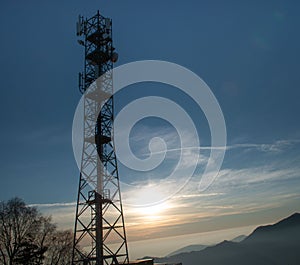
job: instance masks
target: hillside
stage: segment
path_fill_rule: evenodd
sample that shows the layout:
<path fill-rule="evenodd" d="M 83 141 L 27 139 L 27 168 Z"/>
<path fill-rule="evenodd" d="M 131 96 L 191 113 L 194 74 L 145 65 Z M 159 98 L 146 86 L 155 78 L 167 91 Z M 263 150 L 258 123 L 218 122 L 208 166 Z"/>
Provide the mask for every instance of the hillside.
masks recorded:
<path fill-rule="evenodd" d="M 181 253 L 187 253 L 195 251 L 200 251 L 206 248 L 207 247 L 209 246 L 206 245 L 197 244 L 195 245 L 190 245 L 179 249 L 167 255 L 167 257 L 173 256 Z"/>
<path fill-rule="evenodd" d="M 176 255 L 183 253 L 189 253 L 195 251 L 199 251 L 203 250 L 209 246 L 210 245 L 193 244 L 195 245 L 189 245 L 176 250 L 172 252 L 169 254 L 165 256 L 168 257 Z M 241 235 L 236 237 L 229 241 L 234 242 L 240 242 L 244 240 L 247 236 L 243 235 Z"/>
<path fill-rule="evenodd" d="M 187 253 L 183 253 L 162 259 L 156 259 L 155 262 L 182 262 L 183 265 L 197 265 L 201 264 L 218 265 L 230 265 L 234 264 L 253 265 L 283 264 L 296 265 L 300 264 L 300 213 L 296 213 L 291 216 L 273 225 L 262 226 L 257 228 L 247 237 L 243 241 L 239 242 L 224 241 L 214 246 L 208 247 L 203 250 Z"/>
<path fill-rule="evenodd" d="M 229 241 L 234 242 L 240 242 L 244 240 L 247 236 L 245 235 L 241 235 L 236 237 Z"/>

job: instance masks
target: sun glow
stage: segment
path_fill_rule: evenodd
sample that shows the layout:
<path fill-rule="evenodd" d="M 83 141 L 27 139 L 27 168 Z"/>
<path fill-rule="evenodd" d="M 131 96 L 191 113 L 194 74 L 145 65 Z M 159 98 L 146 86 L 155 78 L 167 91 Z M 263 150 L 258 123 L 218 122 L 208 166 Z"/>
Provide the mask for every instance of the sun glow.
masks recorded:
<path fill-rule="evenodd" d="M 153 219 L 158 220 L 156 219 L 161 219 L 166 214 L 168 209 L 172 208 L 171 203 L 167 201 L 163 200 L 164 197 L 162 192 L 159 191 L 157 187 L 148 187 L 142 189 L 136 193 L 134 195 L 134 199 L 135 205 L 132 209 L 134 213 L 142 218 Z M 162 201 L 158 203 L 153 203 L 158 201 Z"/>
<path fill-rule="evenodd" d="M 136 209 L 138 213 L 144 216 L 145 216 L 153 218 L 159 218 L 159 216 L 165 212 L 171 206 L 167 205 L 169 204 L 165 202 L 156 205 L 143 207 L 137 207 Z"/>

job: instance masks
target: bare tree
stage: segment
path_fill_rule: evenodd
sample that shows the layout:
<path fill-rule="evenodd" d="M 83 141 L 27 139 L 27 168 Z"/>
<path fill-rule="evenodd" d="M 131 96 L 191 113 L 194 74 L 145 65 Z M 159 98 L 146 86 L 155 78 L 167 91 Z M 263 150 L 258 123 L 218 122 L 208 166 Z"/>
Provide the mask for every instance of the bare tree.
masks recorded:
<path fill-rule="evenodd" d="M 25 243 L 33 238 L 33 231 L 36 231 L 39 225 L 38 214 L 35 208 L 26 207 L 25 203 L 21 199 L 15 198 L 10 200 L 6 203 L 2 202 L 0 205 L 0 247 L 1 257 L 3 264 L 13 265 L 16 258 L 20 258 L 19 256 L 24 249 Z"/>
<path fill-rule="evenodd" d="M 28 207 L 20 198 L 13 198 L 6 203 L 1 201 L 0 206 L 0 260 L 2 265 L 25 264 L 43 264 L 44 254 L 48 248 L 45 244 L 46 239 L 55 229 L 54 225 L 50 223 L 50 218 L 43 217 L 34 207 Z"/>
<path fill-rule="evenodd" d="M 45 265 L 64 265 L 71 264 L 72 256 L 73 232 L 66 230 L 68 231 L 58 231 L 54 232 L 52 236 L 52 240 L 51 244 L 50 244 L 45 256 Z"/>
<path fill-rule="evenodd" d="M 53 239 L 54 235 L 56 232 L 56 226 L 52 223 L 51 222 L 51 217 L 41 217 L 41 224 L 39 232 L 39 234 L 36 238 L 36 241 L 39 249 L 42 250 L 47 251 L 42 253 L 44 253 L 47 254 L 48 250 L 53 243 Z M 45 264 L 41 262 L 44 260 L 44 255 L 43 255 L 40 260 L 41 263 L 39 264 Z"/>
<path fill-rule="evenodd" d="M 6 202 L 0 202 L 0 265 L 64 265 L 71 264 L 72 255 L 73 233 L 70 231 L 58 231 L 55 226 L 51 221 L 51 217 L 46 217 L 40 214 L 36 208 L 27 206 L 20 198 L 14 198 Z"/>

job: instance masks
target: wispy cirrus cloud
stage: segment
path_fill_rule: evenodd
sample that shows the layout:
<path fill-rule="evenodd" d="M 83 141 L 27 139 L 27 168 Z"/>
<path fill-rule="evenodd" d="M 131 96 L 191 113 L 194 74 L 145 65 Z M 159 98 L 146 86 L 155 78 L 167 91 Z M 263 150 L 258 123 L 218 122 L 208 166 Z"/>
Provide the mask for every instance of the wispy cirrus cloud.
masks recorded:
<path fill-rule="evenodd" d="M 223 223 L 229 218 L 246 215 L 253 213 L 255 217 L 260 212 L 263 216 L 264 211 L 271 211 L 283 207 L 290 201 L 300 201 L 300 189 L 294 184 L 292 190 L 289 185 L 279 190 L 277 190 L 270 186 L 263 187 L 267 182 L 271 183 L 281 180 L 299 180 L 298 168 L 287 168 L 278 170 L 275 164 L 267 167 L 258 167 L 239 170 L 233 169 L 225 169 L 221 171 L 219 176 L 209 191 L 199 193 L 197 189 L 198 178 L 193 178 L 185 188 L 173 197 L 161 204 L 151 207 L 135 207 L 128 205 L 124 205 L 124 209 L 127 231 L 129 236 L 132 241 L 144 239 L 156 238 L 160 236 L 170 236 L 176 234 L 192 233 L 192 228 L 199 232 L 197 228 L 201 227 L 201 231 L 205 231 L 206 226 L 209 232 L 209 223 L 215 220 L 224 220 L 220 224 L 220 230 Z M 43 211 L 49 213 L 53 216 L 53 220 L 62 228 L 73 228 L 76 202 L 67 203 L 37 204 L 31 205 L 37 207 Z M 135 192 L 125 191 L 128 196 L 136 196 Z M 147 196 L 154 195 L 149 191 Z M 230 228 L 230 222 L 226 225 Z M 253 218 L 253 225 L 256 221 Z"/>
<path fill-rule="evenodd" d="M 255 149 L 259 151 L 266 152 L 275 152 L 277 153 L 283 151 L 296 144 L 298 144 L 300 143 L 300 139 L 282 139 L 284 140 L 279 140 L 272 143 L 263 143 L 259 144 L 253 143 L 243 143 L 231 145 L 229 145 L 225 148 L 228 150 L 233 149 L 239 149 L 237 148 L 246 149 Z"/>
<path fill-rule="evenodd" d="M 221 169 L 218 176 L 207 191 L 199 193 L 198 184 L 201 178 L 201 173 L 197 172 L 184 187 L 163 203 L 149 207 L 145 206 L 136 207 L 126 204 L 126 198 L 139 202 L 142 198 L 147 200 L 153 196 L 162 196 L 164 192 L 175 190 L 178 180 L 183 178 L 184 171 L 179 171 L 173 180 L 155 180 L 143 179 L 138 181 L 143 190 L 129 189 L 122 189 L 122 196 L 125 202 L 124 209 L 128 233 L 133 241 L 148 238 L 155 238 L 159 235 L 168 236 L 180 233 L 191 233 L 199 227 L 204 231 L 210 227 L 209 223 L 214 220 L 226 220 L 236 216 L 247 216 L 251 213 L 255 216 L 274 209 L 283 209 L 288 203 L 300 201 L 300 182 L 299 167 L 297 163 L 278 163 L 274 161 L 263 165 L 255 164 L 246 168 L 237 168 L 233 166 Z M 32 205 L 52 215 L 54 221 L 62 228 L 73 228 L 76 202 L 67 203 L 33 204 Z M 276 153 L 285 151 L 299 143 L 299 140 L 285 140 L 267 144 L 237 144 L 226 146 L 227 150 L 249 149 L 264 153 L 265 152 Z M 189 158 L 184 166 L 189 167 L 199 149 L 191 147 L 186 149 Z M 208 158 L 208 154 L 202 153 L 203 162 Z M 180 152 L 181 148 L 173 148 L 170 152 Z M 172 161 L 177 159 L 175 155 L 169 157 Z M 164 186 L 159 185 L 160 181 L 164 181 Z M 170 133 L 169 138 L 172 142 L 172 134 Z M 203 149 L 209 151 L 210 146 Z M 227 223 L 229 227 L 234 224 Z M 197 166 L 202 167 L 201 162 Z M 258 155 L 255 159 L 260 160 Z M 251 216 L 248 221 L 251 223 Z M 161 188 L 156 191 L 156 187 Z"/>
<path fill-rule="evenodd" d="M 60 203 L 47 203 L 41 204 L 43 203 L 36 204 L 32 204 L 28 205 L 31 207 L 46 208 L 66 207 L 72 206 L 70 207 L 76 206 L 76 202 L 62 202 Z"/>
<path fill-rule="evenodd" d="M 264 152 L 279 152 L 283 151 L 296 144 L 300 144 L 300 140 L 294 139 L 290 139 L 292 140 L 279 140 L 272 143 L 263 143 L 259 144 L 255 143 L 243 143 L 235 144 L 224 146 L 219 146 L 215 147 L 209 146 L 198 146 L 182 148 L 171 148 L 166 151 L 168 152 L 177 152 L 181 150 L 209 150 L 207 151 L 214 149 L 220 150 L 247 149 L 253 149 Z M 146 156 L 150 154 L 149 152 L 146 152 L 142 155 Z M 157 153 L 161 153 L 159 152 L 153 152 L 153 154 Z"/>

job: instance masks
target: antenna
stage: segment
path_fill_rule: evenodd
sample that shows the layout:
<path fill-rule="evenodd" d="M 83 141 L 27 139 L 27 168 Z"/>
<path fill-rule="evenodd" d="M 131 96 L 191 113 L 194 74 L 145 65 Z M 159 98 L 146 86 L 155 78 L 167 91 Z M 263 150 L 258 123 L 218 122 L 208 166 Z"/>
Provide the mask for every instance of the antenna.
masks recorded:
<path fill-rule="evenodd" d="M 81 36 L 83 34 L 84 30 L 84 24 L 83 17 L 79 15 L 78 20 L 76 24 L 76 28 L 77 32 L 76 31 L 77 36 Z"/>

